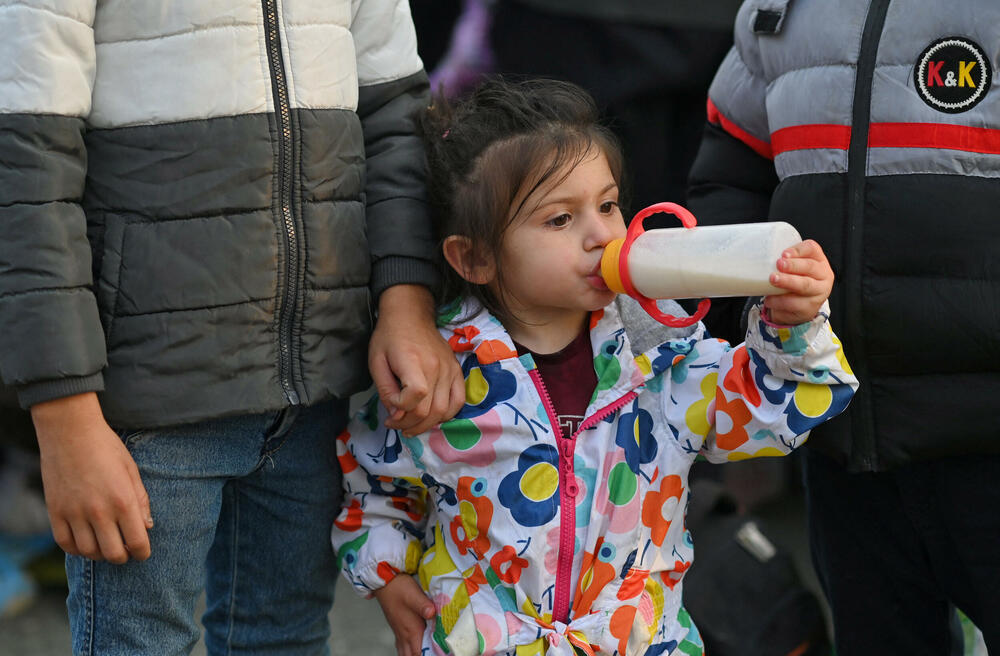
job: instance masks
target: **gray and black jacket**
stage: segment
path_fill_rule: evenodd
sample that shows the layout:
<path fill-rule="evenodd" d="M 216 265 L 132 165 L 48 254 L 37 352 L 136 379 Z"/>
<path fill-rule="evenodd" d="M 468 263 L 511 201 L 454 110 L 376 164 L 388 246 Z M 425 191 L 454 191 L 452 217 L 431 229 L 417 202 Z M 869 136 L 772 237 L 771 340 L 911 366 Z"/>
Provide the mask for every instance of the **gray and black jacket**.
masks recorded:
<path fill-rule="evenodd" d="M 406 0 L 177 0 L 11 0 L 0 4 L 0 271 L 0 372 L 5 383 L 16 387 L 22 406 L 102 388 L 101 404 L 112 426 L 149 427 L 311 403 L 356 391 L 367 382 L 366 345 L 371 326 L 372 297 L 396 283 L 434 283 L 433 238 L 424 198 L 423 157 L 414 114 L 427 103 L 427 85 Z"/>
<path fill-rule="evenodd" d="M 954 3 L 871 0 L 747 0 L 737 16 L 734 45 L 710 87 L 709 126 L 693 171 L 690 205 L 701 224 L 776 219 L 791 221 L 805 238 L 817 239 L 828 255 L 837 277 L 831 302 L 834 328 L 862 385 L 847 413 L 814 430 L 809 444 L 838 458 L 854 471 L 882 471 L 911 461 L 961 454 L 1000 453 L 1000 423 L 995 416 L 1000 390 L 1000 90 L 994 78 L 1000 61 L 1000 2 L 981 0 Z"/>

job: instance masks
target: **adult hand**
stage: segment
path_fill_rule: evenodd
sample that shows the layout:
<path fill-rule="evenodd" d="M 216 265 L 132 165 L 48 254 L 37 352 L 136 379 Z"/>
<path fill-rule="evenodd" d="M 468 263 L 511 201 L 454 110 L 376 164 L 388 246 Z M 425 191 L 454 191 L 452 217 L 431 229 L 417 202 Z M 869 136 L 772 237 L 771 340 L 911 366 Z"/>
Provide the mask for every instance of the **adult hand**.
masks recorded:
<path fill-rule="evenodd" d="M 427 431 L 433 426 L 452 418 L 461 408 L 465 400 L 464 380 L 455 356 L 438 331 L 435 322 L 433 299 L 425 287 L 414 285 L 396 285 L 383 291 L 379 300 L 379 316 L 369 347 L 369 368 L 381 401 L 389 411 L 388 427 L 402 431 L 404 435 L 411 436 Z"/>
<path fill-rule="evenodd" d="M 144 560 L 150 556 L 151 548 L 147 531 L 153 526 L 148 496 L 134 461 L 118 436 L 104 420 L 96 395 L 92 392 L 36 404 L 30 409 L 39 444 L 42 477 L 46 502 L 54 538 L 61 548 L 69 554 L 121 564 L 129 559 Z"/>
<path fill-rule="evenodd" d="M 788 325 L 796 325 L 812 320 L 831 293 L 834 280 L 834 275 L 825 254 L 817 242 L 810 239 L 799 243 L 785 250 L 777 263 L 778 272 L 771 274 L 770 281 L 772 285 L 787 290 L 785 294 L 766 296 L 764 302 L 773 323 Z"/>
<path fill-rule="evenodd" d="M 399 574 L 383 587 L 375 591 L 374 596 L 381 606 L 386 619 L 396 638 L 396 647 L 398 656 L 420 656 L 423 636 L 428 621 L 434 617 L 436 612 L 434 605 L 411 575 Z"/>

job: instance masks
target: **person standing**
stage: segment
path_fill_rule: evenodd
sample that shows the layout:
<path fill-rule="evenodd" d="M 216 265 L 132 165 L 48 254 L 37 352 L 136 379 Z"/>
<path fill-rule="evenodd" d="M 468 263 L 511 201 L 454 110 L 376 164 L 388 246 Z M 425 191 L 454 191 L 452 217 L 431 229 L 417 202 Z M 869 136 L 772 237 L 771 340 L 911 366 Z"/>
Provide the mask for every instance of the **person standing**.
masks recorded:
<path fill-rule="evenodd" d="M 805 475 L 812 556 L 833 615 L 838 654 L 948 653 L 951 604 L 965 612 L 980 629 L 990 650 L 1000 650 L 1000 564 L 994 556 L 1000 528 L 1000 426 L 992 412 L 1000 392 L 1000 235 L 994 215 L 1000 196 L 1000 90 L 993 84 L 1000 48 L 1000 7 L 984 0 L 952 5 L 865 0 L 838 3 L 749 0 L 736 18 L 735 44 L 717 72 L 709 92 L 707 130 L 691 174 L 689 205 L 701 225 L 783 219 L 826 246 L 837 280 L 831 299 L 833 323 L 862 386 L 847 413 L 813 430 L 805 456 Z M 706 321 L 724 337 L 738 319 L 731 307 Z"/>
<path fill-rule="evenodd" d="M 346 397 L 366 386 L 370 370 L 394 428 L 420 431 L 455 412 L 463 400 L 462 380 L 450 350 L 435 331 L 432 296 L 434 240 L 424 198 L 423 155 L 414 119 L 429 97 L 407 4 L 403 0 L 157 3 L 81 0 L 15 0 L 0 7 L 0 25 L 8 36 L 0 48 L 0 369 L 34 419 L 54 539 L 68 552 L 69 607 L 74 654 L 174 654 L 189 651 L 199 636 L 192 614 L 201 588 L 207 590 L 206 644 L 213 653 L 313 654 L 325 650 L 336 569 L 327 536 L 341 495 L 334 438 L 346 421 Z"/>

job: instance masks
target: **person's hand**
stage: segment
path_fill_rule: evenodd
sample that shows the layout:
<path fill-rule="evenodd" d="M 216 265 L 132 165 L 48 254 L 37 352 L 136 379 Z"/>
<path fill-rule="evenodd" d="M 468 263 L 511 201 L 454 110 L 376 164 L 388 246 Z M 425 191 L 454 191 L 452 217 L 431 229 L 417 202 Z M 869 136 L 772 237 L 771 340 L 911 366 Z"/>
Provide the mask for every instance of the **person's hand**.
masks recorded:
<path fill-rule="evenodd" d="M 464 380 L 455 356 L 436 328 L 432 296 L 426 288 L 414 285 L 396 285 L 383 291 L 379 300 L 379 316 L 369 347 L 369 369 L 381 401 L 389 411 L 387 427 L 399 430 L 408 436 L 419 434 L 442 422 L 452 418 L 461 408 L 465 400 Z"/>
<path fill-rule="evenodd" d="M 420 656 L 423 636 L 427 622 L 435 616 L 436 610 L 434 604 L 424 593 L 412 576 L 405 574 L 399 574 L 383 587 L 375 591 L 374 596 L 381 606 L 387 621 L 395 636 L 398 656 Z"/>
<path fill-rule="evenodd" d="M 801 242 L 785 250 L 777 263 L 777 272 L 771 274 L 770 281 L 772 285 L 787 290 L 785 294 L 765 296 L 764 303 L 772 322 L 787 325 L 796 325 L 812 320 L 831 293 L 834 280 L 834 275 L 825 254 L 817 242 L 810 239 Z"/>
<path fill-rule="evenodd" d="M 39 446 L 42 478 L 46 503 L 55 541 L 66 553 L 121 564 L 130 559 L 145 560 L 150 556 L 151 548 L 147 530 L 153 526 L 148 496 L 134 461 L 118 436 L 105 421 L 95 394 L 91 392 L 36 404 L 31 409 Z"/>

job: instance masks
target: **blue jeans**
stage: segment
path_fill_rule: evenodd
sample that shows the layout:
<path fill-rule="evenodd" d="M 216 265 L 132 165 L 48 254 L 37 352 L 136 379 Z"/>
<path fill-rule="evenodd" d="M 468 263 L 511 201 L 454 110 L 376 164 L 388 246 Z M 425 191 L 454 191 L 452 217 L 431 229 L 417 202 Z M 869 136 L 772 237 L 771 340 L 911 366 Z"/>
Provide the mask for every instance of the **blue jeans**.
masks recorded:
<path fill-rule="evenodd" d="M 200 636 L 193 612 L 201 590 L 206 591 L 207 607 L 202 620 L 208 654 L 283 655 L 328 654 L 329 622 L 337 571 L 329 533 L 342 499 L 340 472 L 334 440 L 346 423 L 347 401 L 332 401 L 309 407 L 294 407 L 278 412 L 221 419 L 184 426 L 125 433 L 123 438 L 137 465 L 150 499 L 155 524 L 150 533 L 152 555 L 147 561 L 116 565 L 73 556 L 66 558 L 70 588 L 68 602 L 74 655 L 154 655 L 189 654 Z"/>

